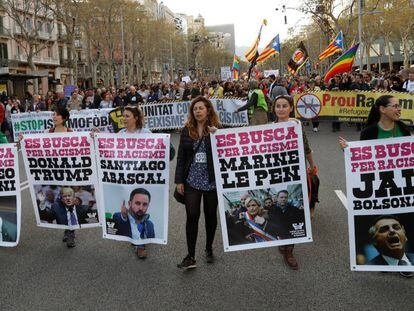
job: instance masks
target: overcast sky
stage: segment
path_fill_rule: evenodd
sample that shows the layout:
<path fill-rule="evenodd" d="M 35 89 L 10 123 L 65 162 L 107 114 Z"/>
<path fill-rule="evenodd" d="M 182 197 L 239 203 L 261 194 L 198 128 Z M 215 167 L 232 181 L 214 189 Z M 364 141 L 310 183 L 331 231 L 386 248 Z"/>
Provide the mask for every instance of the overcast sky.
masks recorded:
<path fill-rule="evenodd" d="M 282 3 L 289 7 L 297 7 L 301 0 L 261 0 L 251 1 L 229 0 L 163 0 L 163 3 L 176 13 L 184 13 L 196 17 L 199 13 L 204 17 L 206 26 L 222 24 L 235 24 L 236 46 L 250 46 L 254 41 L 257 36 L 262 19 L 267 18 L 268 24 L 263 30 L 261 40 L 260 47 L 264 47 L 279 32 L 282 42 L 287 36 L 287 29 L 296 25 L 304 24 L 304 16 L 294 10 L 286 10 L 288 24 L 284 25 L 284 19 L 283 14 L 280 10 L 276 11 L 276 7 L 282 8 Z"/>

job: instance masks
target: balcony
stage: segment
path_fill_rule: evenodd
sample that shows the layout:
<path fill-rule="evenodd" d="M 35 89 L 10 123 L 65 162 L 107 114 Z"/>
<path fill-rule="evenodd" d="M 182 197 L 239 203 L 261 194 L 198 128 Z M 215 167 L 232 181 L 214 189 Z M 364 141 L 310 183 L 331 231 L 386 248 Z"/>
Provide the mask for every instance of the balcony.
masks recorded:
<path fill-rule="evenodd" d="M 68 36 L 67 35 L 66 33 L 58 33 L 58 40 L 65 41 L 66 41 Z"/>
<path fill-rule="evenodd" d="M 9 60 L 7 59 L 0 59 L 0 67 L 9 67 Z"/>

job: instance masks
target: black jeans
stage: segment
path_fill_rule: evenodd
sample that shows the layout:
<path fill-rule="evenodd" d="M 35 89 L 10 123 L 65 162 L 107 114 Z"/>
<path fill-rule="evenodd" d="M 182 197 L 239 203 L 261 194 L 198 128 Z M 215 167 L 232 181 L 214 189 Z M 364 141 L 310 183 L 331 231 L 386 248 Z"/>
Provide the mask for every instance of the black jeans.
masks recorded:
<path fill-rule="evenodd" d="M 189 256 L 195 257 L 195 251 L 198 232 L 198 225 L 201 208 L 201 197 L 203 199 L 206 233 L 206 249 L 211 251 L 217 225 L 217 203 L 218 205 L 217 193 L 215 190 L 211 191 L 203 191 L 195 189 L 185 184 L 185 205 L 187 217 L 186 226 L 186 233 L 188 252 Z"/>

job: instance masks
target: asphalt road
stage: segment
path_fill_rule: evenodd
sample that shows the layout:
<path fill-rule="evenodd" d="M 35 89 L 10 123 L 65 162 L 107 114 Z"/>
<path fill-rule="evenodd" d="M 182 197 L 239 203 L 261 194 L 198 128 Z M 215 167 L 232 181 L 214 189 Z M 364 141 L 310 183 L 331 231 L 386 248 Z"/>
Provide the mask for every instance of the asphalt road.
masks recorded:
<path fill-rule="evenodd" d="M 167 246 L 152 245 L 148 248 L 150 257 L 143 261 L 137 259 L 131 246 L 127 243 L 101 239 L 102 229 L 77 230 L 77 247 L 69 250 L 61 241 L 62 231 L 37 227 L 28 189 L 22 191 L 22 225 L 21 240 L 18 248 L 0 248 L 0 310 L 327 310 L 410 310 L 414 291 L 414 279 L 403 279 L 398 273 L 350 272 L 347 220 L 347 212 L 333 191 L 342 190 L 345 194 L 344 161 L 337 142 L 338 133 L 332 133 L 329 124 L 322 124 L 320 133 L 313 133 L 307 128 L 308 135 L 320 173 L 320 200 L 313 225 L 314 242 L 295 246 L 295 251 L 300 267 L 298 271 L 288 270 L 277 248 L 270 248 L 227 253 L 223 252 L 221 233 L 218 228 L 215 244 L 216 263 L 205 264 L 203 252 L 205 240 L 203 222 L 201 218 L 197 255 L 197 270 L 183 272 L 175 267 L 186 254 L 185 233 L 185 213 L 183 207 L 177 204 L 172 196 L 173 183 L 170 184 L 169 241 Z M 358 139 L 359 134 L 354 127 L 345 126 L 339 134 L 350 140 Z M 178 135 L 173 133 L 173 144 L 178 145 Z M 21 181 L 27 180 L 21 165 Z M 171 166 L 171 177 L 175 170 L 175 160 Z"/>

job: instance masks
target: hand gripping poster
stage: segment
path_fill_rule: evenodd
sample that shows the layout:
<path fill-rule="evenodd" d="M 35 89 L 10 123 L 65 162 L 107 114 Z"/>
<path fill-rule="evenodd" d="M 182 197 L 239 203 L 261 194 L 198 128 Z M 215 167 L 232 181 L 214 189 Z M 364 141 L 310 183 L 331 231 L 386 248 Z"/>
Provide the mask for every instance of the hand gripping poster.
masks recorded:
<path fill-rule="evenodd" d="M 121 134 L 97 133 L 95 139 L 95 145 L 97 149 L 97 159 L 100 193 L 102 205 L 102 211 L 105 216 L 103 227 L 103 238 L 129 242 L 136 245 L 151 243 L 166 244 L 168 231 L 169 181 L 169 162 L 170 140 L 169 134 Z"/>
<path fill-rule="evenodd" d="M 73 229 L 96 227 L 100 226 L 99 219 L 98 203 L 96 193 L 97 178 L 95 158 L 95 151 L 92 138 L 89 133 L 53 133 L 30 135 L 25 135 L 21 142 L 23 158 L 36 217 L 37 226 L 44 227 L 75 230 Z"/>
<path fill-rule="evenodd" d="M 0 147 L 0 246 L 10 247 L 17 246 L 20 237 L 21 217 L 21 207 L 20 184 L 18 160 L 18 153 L 15 144 L 1 144 Z"/>
<path fill-rule="evenodd" d="M 301 125 L 293 121 L 281 123 L 241 128 L 218 130 L 212 137 L 212 148 L 224 247 L 225 251 L 233 251 L 274 246 L 308 242 L 312 241 L 306 174 L 306 170 Z"/>
<path fill-rule="evenodd" d="M 414 155 L 414 138 L 410 137 L 395 138 L 365 141 L 350 142 L 345 150 L 345 159 L 350 249 L 350 262 L 352 270 L 361 271 L 414 271 Z"/>

